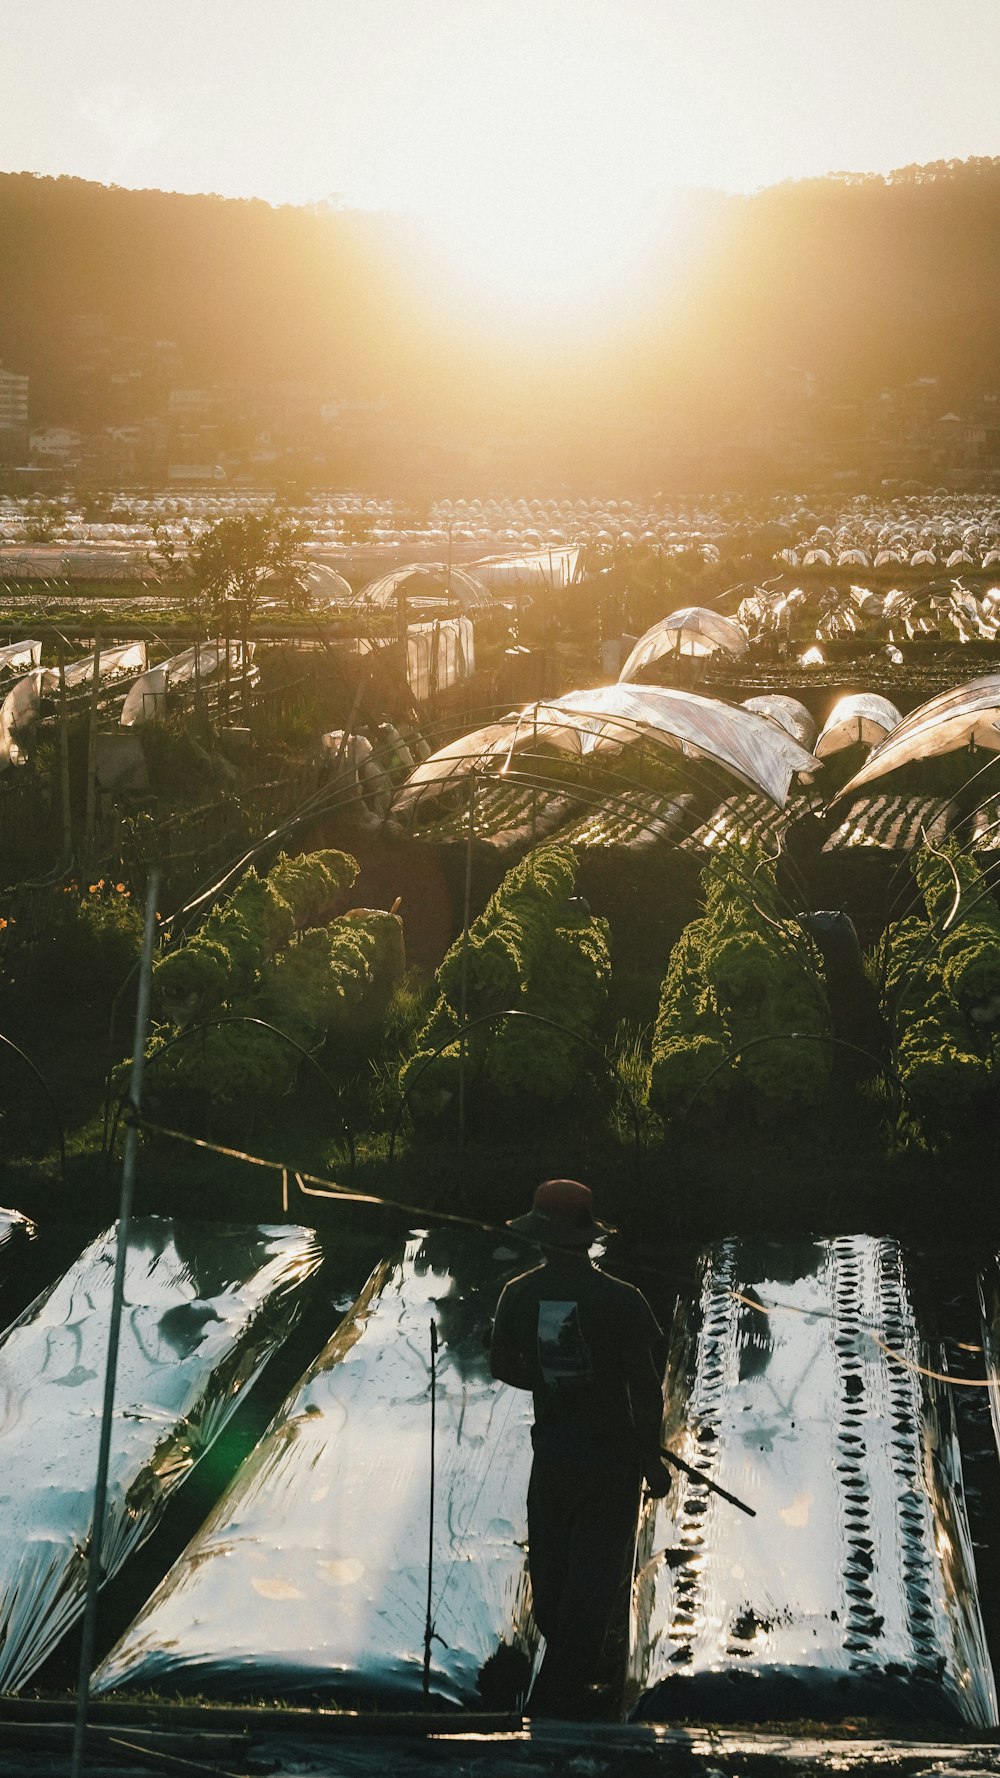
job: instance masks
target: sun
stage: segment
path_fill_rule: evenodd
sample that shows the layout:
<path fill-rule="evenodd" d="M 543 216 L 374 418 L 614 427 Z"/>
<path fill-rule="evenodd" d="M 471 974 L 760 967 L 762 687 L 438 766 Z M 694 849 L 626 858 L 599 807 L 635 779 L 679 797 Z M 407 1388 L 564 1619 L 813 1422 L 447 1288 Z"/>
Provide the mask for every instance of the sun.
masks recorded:
<path fill-rule="evenodd" d="M 669 191 L 644 205 L 598 193 L 582 194 L 574 182 L 561 189 L 551 181 L 542 189 L 511 186 L 472 198 L 458 191 L 419 218 L 440 271 L 456 301 L 464 307 L 472 305 L 483 321 L 527 329 L 599 322 L 627 310 L 643 294 L 664 251 L 682 250 L 687 214 L 682 193 Z"/>

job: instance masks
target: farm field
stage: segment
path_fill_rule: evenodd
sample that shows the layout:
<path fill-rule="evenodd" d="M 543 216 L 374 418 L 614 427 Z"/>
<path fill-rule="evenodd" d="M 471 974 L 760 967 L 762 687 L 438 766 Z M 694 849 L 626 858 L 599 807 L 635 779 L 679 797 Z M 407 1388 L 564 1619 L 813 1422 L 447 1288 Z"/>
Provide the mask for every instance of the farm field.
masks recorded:
<path fill-rule="evenodd" d="M 665 1326 L 708 1251 L 733 1238 L 784 1246 L 886 1236 L 901 1244 L 916 1319 L 953 1373 L 981 1380 L 990 1365 L 989 1278 L 1000 1240 L 995 1194 L 1000 944 L 997 879 L 1000 588 L 991 585 L 1000 521 L 991 501 L 914 496 L 825 514 L 800 507 L 653 514 L 627 501 L 579 514 L 524 501 L 474 524 L 469 502 L 452 502 L 420 536 L 373 524 L 372 556 L 320 535 L 304 563 L 327 554 L 347 593 L 311 579 L 295 596 L 267 577 L 225 632 L 193 604 L 194 570 L 146 578 L 157 535 L 133 514 L 129 579 L 78 578 L 66 550 L 45 578 L 21 508 L 0 513 L 5 770 L 0 775 L 3 1203 L 38 1226 L 0 1296 L 6 1327 L 116 1220 L 146 901 L 156 884 L 150 1025 L 144 1035 L 135 1214 L 188 1227 L 313 1228 L 322 1262 L 266 1369 L 140 1549 L 101 1596 L 101 1660 L 208 1517 L 369 1281 L 414 1231 L 432 1231 L 406 1288 L 425 1274 L 462 1280 L 459 1260 L 434 1260 L 433 1238 L 455 1220 L 492 1239 L 547 1174 L 589 1179 L 618 1235 L 608 1258 L 645 1290 Z M 986 1390 L 956 1390 L 956 1436 L 986 1643 L 994 1665 L 1000 1648 L 1000 1474 Z M 74 1685 L 80 1631 L 70 1627 L 34 1673 L 31 1690 L 52 1700 Z M 179 543 L 243 515 L 214 505 L 176 516 Z M 472 591 L 451 578 L 460 545 L 469 576 L 488 555 L 507 567 Z M 488 1321 L 491 1283 L 458 1284 L 464 1316 Z M 776 1749 L 735 1739 L 719 1757 L 769 1763 Z M 272 1673 L 246 1690 L 258 1702 L 283 1695 Z M 366 599 L 395 563 L 415 576 Z M 606 1757 L 643 1760 L 645 1744 L 621 1742 Z M 644 641 L 649 658 L 617 678 Z M 71 538 L 81 553 L 108 539 Z"/>

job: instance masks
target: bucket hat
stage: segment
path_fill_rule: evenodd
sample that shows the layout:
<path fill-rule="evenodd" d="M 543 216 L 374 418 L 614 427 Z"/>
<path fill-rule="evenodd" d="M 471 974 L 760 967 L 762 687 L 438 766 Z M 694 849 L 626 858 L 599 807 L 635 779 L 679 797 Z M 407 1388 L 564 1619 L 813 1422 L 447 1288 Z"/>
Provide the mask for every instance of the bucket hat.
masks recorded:
<path fill-rule="evenodd" d="M 543 1245 L 567 1248 L 588 1248 L 599 1236 L 616 1233 L 614 1229 L 594 1218 L 592 1193 L 586 1185 L 572 1179 L 551 1179 L 543 1182 L 535 1189 L 531 1212 L 509 1221 L 507 1227 Z"/>

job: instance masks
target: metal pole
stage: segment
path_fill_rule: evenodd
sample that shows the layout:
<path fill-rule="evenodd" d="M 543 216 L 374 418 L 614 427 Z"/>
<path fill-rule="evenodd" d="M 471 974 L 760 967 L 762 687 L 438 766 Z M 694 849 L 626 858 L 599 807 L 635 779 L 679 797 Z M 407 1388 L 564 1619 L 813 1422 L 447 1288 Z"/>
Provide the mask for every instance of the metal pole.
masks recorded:
<path fill-rule="evenodd" d="M 92 1523 L 89 1544 L 76 1712 L 71 1763 L 71 1778 L 79 1778 L 82 1768 L 89 1686 L 95 1643 L 96 1598 L 101 1576 L 101 1557 L 106 1503 L 117 1367 L 129 1229 L 138 1149 L 138 1124 L 146 1034 L 149 1014 L 152 962 L 155 938 L 155 912 L 159 889 L 159 873 L 154 870 L 149 878 L 145 911 L 145 923 L 128 1102 L 134 1114 L 126 1130 L 100 1437 Z"/>
<path fill-rule="evenodd" d="M 469 934 L 470 919 L 476 786 L 475 773 L 471 773 L 469 781 L 469 803 L 464 894 L 462 963 L 460 981 L 460 1022 L 463 1032 L 460 1046 L 459 1087 L 459 1133 L 460 1145 L 465 1146 L 465 1092 L 466 1046 L 464 1031 L 466 1023 Z"/>
<path fill-rule="evenodd" d="M 432 1317 L 430 1324 L 430 1406 L 431 1410 L 429 1512 L 426 1611 L 424 1635 L 423 1692 L 425 1705 L 429 1697 L 431 1644 L 434 1638 L 432 1611 L 435 1498 L 436 1391 L 436 1359 L 438 1348 L 438 1340 L 436 1322 Z"/>

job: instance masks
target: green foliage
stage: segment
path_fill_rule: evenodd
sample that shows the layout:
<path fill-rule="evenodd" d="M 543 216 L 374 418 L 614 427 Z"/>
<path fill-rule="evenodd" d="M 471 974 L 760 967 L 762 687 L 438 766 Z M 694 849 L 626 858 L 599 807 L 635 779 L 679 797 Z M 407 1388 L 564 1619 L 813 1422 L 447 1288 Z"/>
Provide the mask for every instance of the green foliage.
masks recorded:
<path fill-rule="evenodd" d="M 438 999 L 399 1077 L 404 1090 L 419 1079 L 416 1101 L 423 1109 L 440 1109 L 456 1095 L 461 1062 L 459 1042 L 451 1043 L 431 1062 L 430 1053 L 461 1029 L 463 955 L 467 957 L 466 1021 L 504 1010 L 530 1012 L 586 1036 L 593 1031 L 606 1002 L 610 971 L 607 924 L 575 902 L 575 860 L 571 847 L 555 844 L 538 847 L 509 872 L 469 932 L 467 949 L 461 937 L 452 947 L 437 972 Z M 583 1046 L 566 1032 L 530 1020 L 510 1019 L 479 1027 L 466 1038 L 467 1082 L 502 1102 L 560 1102 L 568 1098 L 579 1084 L 584 1057 Z"/>
<path fill-rule="evenodd" d="M 974 863 L 951 840 L 938 849 L 922 848 L 911 861 L 924 901 L 927 919 L 911 916 L 890 927 L 886 942 L 884 1008 L 892 1034 L 894 1059 L 906 1118 L 932 1146 L 960 1135 L 995 1102 L 997 1082 L 994 1025 L 1000 1015 L 1000 914 Z"/>
<path fill-rule="evenodd" d="M 704 1117 L 715 1113 L 740 1090 L 744 1104 L 760 1119 L 805 1112 L 823 1102 L 830 1074 L 829 1045 L 817 1040 L 829 1033 L 830 1018 L 816 952 L 795 923 L 778 918 L 773 864 L 753 849 L 734 846 L 720 852 L 703 873 L 704 915 L 687 926 L 674 948 L 663 985 L 654 1033 L 649 1078 L 649 1102 L 667 1118 L 683 1115 L 695 1104 Z M 734 1051 L 744 1052 L 732 1069 L 721 1066 Z"/>
<path fill-rule="evenodd" d="M 995 1002 L 994 1018 L 1000 1011 L 1000 910 L 989 887 L 984 883 L 973 860 L 963 853 L 955 840 L 948 840 L 935 852 L 922 847 L 914 859 L 914 872 L 924 897 L 928 918 L 939 935 L 937 954 L 947 992 L 967 1016 L 975 1019 L 978 1010 L 986 1013 L 986 1023 Z M 956 910 L 956 875 L 958 879 L 958 904 Z"/>
<path fill-rule="evenodd" d="M 8 945 L 10 979 L 15 990 L 52 997 L 57 1002 L 107 1007 L 138 961 L 141 952 L 143 921 L 124 884 L 114 885 L 101 880 L 82 889 L 76 883 L 36 896 L 33 906 L 32 941 Z M 4 923 L 4 937 L 9 939 L 14 930 Z"/>
<path fill-rule="evenodd" d="M 348 854 L 333 849 L 291 857 L 280 855 L 268 876 L 268 883 L 291 909 L 296 929 L 301 931 L 313 925 L 327 913 L 330 904 L 339 891 L 352 887 L 358 873 L 358 862 Z"/>
<path fill-rule="evenodd" d="M 248 1115 L 293 1088 L 301 1060 L 295 1049 L 316 1053 L 331 1028 L 355 1028 L 383 1010 L 404 961 L 399 920 L 379 910 L 356 910 L 325 925 L 298 930 L 303 920 L 320 916 L 338 890 L 354 881 L 358 864 L 346 854 L 331 851 L 296 859 L 281 857 L 264 881 L 249 871 L 225 908 L 214 908 L 199 933 L 155 965 L 156 1005 L 166 1021 L 149 1044 L 149 1058 L 161 1057 L 149 1072 L 150 1090 L 159 1101 L 181 1095 L 186 1108 L 236 1108 Z M 169 1045 L 185 1027 L 206 1023 L 215 1017 L 256 1019 L 268 1026 L 228 1023 Z"/>
<path fill-rule="evenodd" d="M 232 605 L 237 622 L 246 628 L 254 617 L 267 588 L 273 594 L 283 596 L 290 607 L 300 609 L 308 604 L 308 567 L 301 557 L 310 532 L 272 507 L 262 513 L 250 512 L 220 518 L 192 543 L 190 557 L 194 584 L 203 599 L 210 622 L 225 625 L 227 602 Z"/>

